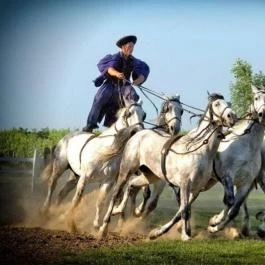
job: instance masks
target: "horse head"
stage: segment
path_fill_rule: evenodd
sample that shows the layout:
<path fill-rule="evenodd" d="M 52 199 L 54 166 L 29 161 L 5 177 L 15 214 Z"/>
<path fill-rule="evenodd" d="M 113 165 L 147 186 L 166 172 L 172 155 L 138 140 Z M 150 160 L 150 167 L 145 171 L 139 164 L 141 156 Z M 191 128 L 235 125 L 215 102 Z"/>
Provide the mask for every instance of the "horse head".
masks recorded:
<path fill-rule="evenodd" d="M 232 110 L 228 103 L 225 101 L 223 96 L 219 94 L 215 93 L 211 94 L 209 94 L 208 99 L 208 106 L 207 111 L 209 112 L 208 116 L 209 114 L 210 121 L 214 122 L 219 125 L 223 125 L 228 127 L 232 127 L 237 119 L 235 114 Z"/>
<path fill-rule="evenodd" d="M 251 87 L 253 95 L 253 102 L 251 106 L 251 112 L 253 116 L 253 118 L 256 118 L 261 124 L 265 125 L 265 88 L 263 87 L 258 87 L 251 84 Z"/>
<path fill-rule="evenodd" d="M 160 115 L 159 113 L 157 124 L 162 127 L 165 127 L 166 131 L 172 135 L 179 133 L 181 126 L 181 117 L 183 113 L 183 109 L 181 104 L 180 101 L 180 97 L 181 96 L 177 95 L 176 96 L 168 97 L 165 98 L 163 104 L 162 102 L 161 110 Z"/>
<path fill-rule="evenodd" d="M 116 124 L 116 128 L 120 129 L 135 125 L 139 125 L 139 129 L 141 128 L 142 130 L 143 126 L 143 122 L 146 116 L 146 114 L 143 109 L 142 106 L 142 100 L 140 99 L 136 102 L 132 100 L 124 100 L 125 107 L 121 109 L 118 113 L 118 118 Z"/>

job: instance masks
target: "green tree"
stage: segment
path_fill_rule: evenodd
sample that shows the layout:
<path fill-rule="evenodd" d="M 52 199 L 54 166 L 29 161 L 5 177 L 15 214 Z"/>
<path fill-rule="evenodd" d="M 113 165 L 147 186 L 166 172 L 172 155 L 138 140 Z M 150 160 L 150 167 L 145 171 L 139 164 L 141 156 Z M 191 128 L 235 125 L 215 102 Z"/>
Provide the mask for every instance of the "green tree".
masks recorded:
<path fill-rule="evenodd" d="M 252 77 L 252 69 L 251 65 L 247 62 L 243 60 L 239 59 L 237 59 L 233 66 L 232 70 L 231 70 L 234 76 L 235 81 L 231 83 L 230 89 L 232 105 L 235 112 L 240 116 L 246 113 L 252 101 L 251 87 Z"/>
<path fill-rule="evenodd" d="M 261 72 L 263 71 L 260 71 L 254 75 L 253 79 L 253 83 L 257 86 L 265 88 L 265 75 Z"/>
<path fill-rule="evenodd" d="M 233 73 L 235 81 L 231 83 L 230 89 L 231 95 L 231 99 L 233 108 L 239 117 L 247 113 L 247 112 L 252 101 L 251 83 L 259 87 L 265 87 L 265 75 L 260 71 L 254 75 L 252 71 L 252 66 L 248 62 L 241 59 L 237 59 L 233 66 L 231 72 Z"/>

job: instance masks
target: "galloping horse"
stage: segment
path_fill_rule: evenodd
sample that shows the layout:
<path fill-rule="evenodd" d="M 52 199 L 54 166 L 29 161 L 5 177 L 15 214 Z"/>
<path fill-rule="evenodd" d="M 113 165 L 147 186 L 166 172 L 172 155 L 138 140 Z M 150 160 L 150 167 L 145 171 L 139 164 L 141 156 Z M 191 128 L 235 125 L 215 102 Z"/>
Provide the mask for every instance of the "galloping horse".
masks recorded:
<path fill-rule="evenodd" d="M 224 180 L 223 183 L 230 183 L 230 185 L 236 187 L 236 192 L 234 200 L 232 202 L 225 198 L 226 208 L 210 219 L 208 230 L 211 232 L 216 232 L 222 229 L 232 220 L 236 217 L 242 204 L 244 203 L 245 216 L 242 230 L 242 234 L 249 235 L 249 218 L 246 204 L 246 200 L 250 191 L 253 187 L 254 183 L 258 176 L 261 168 L 261 149 L 264 137 L 265 123 L 265 90 L 260 90 L 252 84 L 253 101 L 251 108 L 250 119 L 239 121 L 233 128 L 232 133 L 228 134 L 225 140 L 221 142 L 218 150 L 218 154 L 215 160 L 215 165 L 214 170 L 216 175 L 220 178 Z M 210 186 L 211 187 L 217 180 L 212 179 Z M 209 187 L 204 188 L 208 189 Z"/>
<path fill-rule="evenodd" d="M 42 174 L 42 178 L 48 181 L 48 193 L 41 211 L 47 212 L 49 209 L 53 192 L 56 186 L 58 178 L 69 168 L 73 173 L 74 179 L 78 179 L 86 162 L 87 162 L 84 157 L 86 151 L 89 157 L 89 142 L 95 139 L 99 139 L 102 143 L 102 148 L 110 146 L 115 142 L 115 139 L 124 128 L 127 128 L 132 125 L 138 125 L 142 126 L 142 123 L 145 116 L 145 113 L 142 108 L 142 102 L 140 99 L 137 103 L 130 101 L 124 101 L 125 107 L 120 110 L 117 115 L 118 117 L 116 122 L 111 127 L 107 129 L 98 137 L 92 133 L 80 132 L 73 132 L 63 137 L 58 143 L 53 153 L 53 158 L 44 170 Z M 98 151 L 96 150 L 91 150 L 91 153 Z"/>
<path fill-rule="evenodd" d="M 151 129 L 159 133 L 163 134 L 163 137 L 168 137 L 176 135 L 180 132 L 181 124 L 181 117 L 183 113 L 183 109 L 180 100 L 180 96 L 167 97 L 162 104 L 160 113 L 157 119 L 157 126 Z M 143 185 L 142 178 L 146 178 L 141 174 L 132 177 L 127 186 L 125 194 L 123 198 L 124 202 L 127 201 L 129 194 L 131 197 L 131 214 L 139 216 L 146 204 L 149 198 L 150 190 L 148 183 L 145 185 Z M 151 202 L 147 209 L 150 211 L 155 207 L 160 195 L 166 184 L 163 180 L 159 180 L 153 183 L 154 186 L 152 196 L 150 200 Z M 144 199 L 140 206 L 136 209 L 136 197 L 141 187 L 143 189 L 143 193 Z M 121 213 L 118 208 L 114 209 L 113 214 Z M 166 135 L 166 133 L 170 135 Z"/>
<path fill-rule="evenodd" d="M 104 236 L 107 230 L 107 226 L 110 221 L 115 201 L 130 175 L 140 169 L 149 184 L 159 179 L 166 181 L 175 186 L 179 186 L 181 191 L 181 200 L 180 207 L 178 211 L 171 221 L 159 228 L 150 232 L 150 238 L 155 238 L 166 232 L 178 221 L 182 218 L 182 240 L 190 240 L 191 232 L 189 221 L 190 217 L 190 208 L 192 203 L 197 197 L 202 189 L 208 182 L 212 169 L 213 160 L 223 135 L 222 132 L 223 125 L 231 127 L 234 123 L 235 117 L 231 109 L 224 100 L 223 96 L 216 94 L 209 95 L 209 100 L 207 108 L 197 127 L 181 138 L 177 140 L 175 137 L 168 139 L 153 131 L 149 130 L 143 130 L 132 136 L 125 146 L 120 166 L 120 171 L 116 186 L 115 186 L 109 206 L 103 220 L 103 224 L 100 228 L 99 233 L 100 238 Z"/>

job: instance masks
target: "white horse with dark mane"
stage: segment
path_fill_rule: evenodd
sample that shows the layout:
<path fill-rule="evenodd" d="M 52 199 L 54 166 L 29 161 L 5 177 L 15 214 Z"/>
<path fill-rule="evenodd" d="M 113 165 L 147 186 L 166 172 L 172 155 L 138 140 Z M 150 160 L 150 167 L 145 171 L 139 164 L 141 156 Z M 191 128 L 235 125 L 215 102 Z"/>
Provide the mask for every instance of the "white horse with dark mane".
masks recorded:
<path fill-rule="evenodd" d="M 183 137 L 173 137 L 169 139 L 152 130 L 143 130 L 137 133 L 127 142 L 123 152 L 120 168 L 119 176 L 107 211 L 103 220 L 103 224 L 100 228 L 99 235 L 100 238 L 106 234 L 108 225 L 115 203 L 115 201 L 131 174 L 139 170 L 143 173 L 148 183 L 152 183 L 160 179 L 180 188 L 181 192 L 181 203 L 178 211 L 171 221 L 161 227 L 154 230 L 150 233 L 150 238 L 155 238 L 165 233 L 177 222 L 182 218 L 182 239 L 186 240 L 190 239 L 191 233 L 190 222 L 190 208 L 192 203 L 197 197 L 202 189 L 208 183 L 212 170 L 213 161 L 223 134 L 222 133 L 223 125 L 230 126 L 234 125 L 235 119 L 234 114 L 221 95 L 217 94 L 211 94 L 209 98 L 208 106 L 197 128 L 191 131 Z"/>
<path fill-rule="evenodd" d="M 139 102 L 128 101 L 124 101 L 125 107 L 120 110 L 117 115 L 117 120 L 113 125 L 98 136 L 92 133 L 80 132 L 81 131 L 70 133 L 61 139 L 54 150 L 52 159 L 45 169 L 42 175 L 43 179 L 48 181 L 48 192 L 42 210 L 43 212 L 47 212 L 50 206 L 53 191 L 54 191 L 58 179 L 68 168 L 73 172 L 75 176 L 83 176 L 83 178 L 87 177 L 88 180 L 91 176 L 87 169 L 90 165 L 95 163 L 96 157 L 100 157 L 101 152 L 110 155 L 120 151 L 135 129 L 139 128 L 143 128 L 143 121 L 146 115 L 142 108 L 142 102 L 140 99 Z M 75 196 L 74 201 L 79 200 L 80 186 L 78 189 L 79 193 Z M 91 145 L 92 142 L 98 144 Z M 107 165 L 104 170 L 108 170 Z"/>
<path fill-rule="evenodd" d="M 211 232 L 216 232 L 222 229 L 237 216 L 242 204 L 244 205 L 245 218 L 244 216 L 241 232 L 245 235 L 249 235 L 249 216 L 246 203 L 247 198 L 249 193 L 253 188 L 261 170 L 261 150 L 264 137 L 265 123 L 265 91 L 252 85 L 253 101 L 251 105 L 251 110 L 247 118 L 241 120 L 233 126 L 231 133 L 226 136 L 226 139 L 221 142 L 218 150 L 218 154 L 215 160 L 214 170 L 215 176 L 205 189 L 209 188 L 217 182 L 216 176 L 229 188 L 236 187 L 235 198 L 228 198 L 225 194 L 224 199 L 224 203 L 226 204 L 226 208 L 210 219 L 208 230 Z"/>
<path fill-rule="evenodd" d="M 170 138 L 171 136 L 176 135 L 180 132 L 181 126 L 181 118 L 183 111 L 180 101 L 180 95 L 171 97 L 167 97 L 161 106 L 161 110 L 158 116 L 157 121 L 157 125 L 152 129 L 166 138 Z M 146 182 L 143 174 L 133 175 L 127 186 L 125 193 L 123 197 L 123 203 L 126 203 L 125 199 L 127 202 L 129 195 L 131 199 L 131 207 L 130 214 L 133 215 L 138 216 L 141 214 L 145 207 L 150 195 L 150 188 L 149 183 Z M 162 180 L 158 180 L 153 183 L 153 188 L 152 197 L 150 198 L 151 204 L 147 208 L 149 213 L 155 207 L 160 195 L 163 190 L 166 183 Z M 141 188 L 143 189 L 143 195 L 144 199 L 140 206 L 136 208 L 136 197 Z M 113 215 L 120 213 L 119 208 L 113 210 Z"/>

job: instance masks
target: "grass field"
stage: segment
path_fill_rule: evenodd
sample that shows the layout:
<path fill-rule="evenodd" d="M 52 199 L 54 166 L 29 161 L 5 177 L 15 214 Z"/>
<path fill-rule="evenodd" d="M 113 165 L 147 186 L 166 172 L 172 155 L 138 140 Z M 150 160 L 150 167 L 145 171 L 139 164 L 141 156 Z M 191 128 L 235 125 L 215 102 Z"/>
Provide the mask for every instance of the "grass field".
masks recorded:
<path fill-rule="evenodd" d="M 119 247 L 114 249 L 106 248 L 85 251 L 76 255 L 69 255 L 66 253 L 63 254 L 62 264 L 106 264 L 104 265 L 113 264 L 121 265 L 124 264 L 188 264 L 196 265 L 205 264 L 226 265 L 253 264 L 265 264 L 265 242 L 257 240 L 240 240 L 234 241 L 217 239 L 213 240 L 206 239 L 208 240 L 198 240 L 187 242 L 182 242 L 178 240 L 160 240 L 153 242 L 142 243 L 135 246 L 127 247 Z"/>

